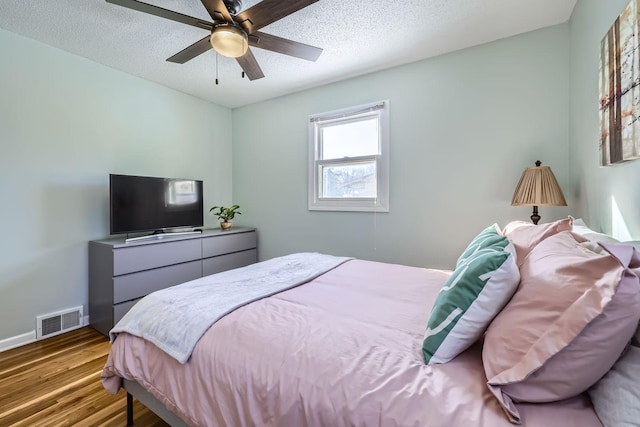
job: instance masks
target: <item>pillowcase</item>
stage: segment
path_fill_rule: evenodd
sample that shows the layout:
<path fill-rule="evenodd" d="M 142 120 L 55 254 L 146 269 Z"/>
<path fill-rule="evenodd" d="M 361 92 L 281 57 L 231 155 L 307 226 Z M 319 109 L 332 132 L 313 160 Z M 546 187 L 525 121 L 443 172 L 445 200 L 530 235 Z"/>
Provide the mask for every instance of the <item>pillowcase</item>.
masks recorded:
<path fill-rule="evenodd" d="M 620 242 L 621 244 L 629 246 L 633 246 L 636 250 L 636 251 L 640 252 L 640 241 L 636 240 L 632 241 L 628 241 Z"/>
<path fill-rule="evenodd" d="M 498 399 L 512 421 L 519 422 L 519 413 L 513 402 L 549 402 L 570 398 L 586 390 L 607 372 L 615 362 L 636 330 L 640 317 L 640 283 L 638 277 L 629 270 L 628 265 L 640 265 L 640 257 L 631 246 L 600 244 L 607 250 L 599 254 L 589 249 L 592 244 L 582 237 L 570 232 L 562 232 L 545 239 L 532 250 L 520 269 L 521 277 L 520 286 L 511 300 L 490 325 L 485 336 L 483 351 L 483 362 L 489 388 Z"/>
<path fill-rule="evenodd" d="M 640 241 L 636 240 L 632 241 L 620 241 L 609 235 L 597 232 L 589 228 L 581 218 L 573 219 L 573 232 L 579 234 L 583 237 L 594 243 L 594 245 L 591 249 L 599 253 L 603 250 L 597 243 L 619 243 L 624 245 L 633 246 L 640 254 Z M 636 275 L 640 277 L 640 267 L 632 270 Z"/>
<path fill-rule="evenodd" d="M 500 243 L 504 241 L 504 236 L 498 225 L 494 223 L 494 224 L 486 228 L 482 231 L 471 241 L 467 247 L 459 257 L 456 263 L 456 268 L 460 265 L 470 256 L 479 250 L 490 247 L 497 243 Z"/>
<path fill-rule="evenodd" d="M 589 393 L 596 413 L 605 427 L 616 427 L 626 425 L 635 425 L 640 419 L 640 396 L 638 389 L 640 382 L 640 327 L 631 342 L 629 347 L 623 355 L 614 365 L 611 370 L 590 389 Z"/>
<path fill-rule="evenodd" d="M 589 228 L 584 222 L 581 218 L 573 219 L 573 232 L 579 234 L 593 242 L 600 243 L 619 243 L 619 241 L 611 236 L 606 234 L 597 232 Z"/>
<path fill-rule="evenodd" d="M 518 267 L 522 265 L 530 251 L 538 244 L 545 239 L 562 231 L 572 231 L 573 217 L 568 218 L 549 223 L 536 225 L 520 221 L 515 221 L 505 225 L 504 234 L 513 244 L 516 250 Z"/>
<path fill-rule="evenodd" d="M 482 231 L 470 244 L 460 257 L 455 270 L 443 286 L 437 297 L 428 322 L 422 348 L 426 364 L 443 363 L 450 361 L 477 341 L 493 318 L 503 307 L 511 297 L 518 285 L 520 276 L 515 261 L 515 250 L 508 240 L 501 235 L 498 226 L 494 225 Z"/>

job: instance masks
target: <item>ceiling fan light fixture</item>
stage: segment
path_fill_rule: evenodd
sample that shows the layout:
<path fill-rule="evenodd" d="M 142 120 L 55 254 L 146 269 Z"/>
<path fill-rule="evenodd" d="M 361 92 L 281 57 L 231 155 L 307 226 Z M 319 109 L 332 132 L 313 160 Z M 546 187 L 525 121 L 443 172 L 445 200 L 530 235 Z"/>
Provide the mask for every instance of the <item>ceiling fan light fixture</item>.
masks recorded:
<path fill-rule="evenodd" d="M 214 50 L 220 54 L 227 57 L 237 58 L 243 56 L 246 52 L 248 48 L 248 38 L 246 33 L 240 28 L 236 26 L 228 24 L 223 24 L 215 27 L 210 37 L 210 42 Z"/>

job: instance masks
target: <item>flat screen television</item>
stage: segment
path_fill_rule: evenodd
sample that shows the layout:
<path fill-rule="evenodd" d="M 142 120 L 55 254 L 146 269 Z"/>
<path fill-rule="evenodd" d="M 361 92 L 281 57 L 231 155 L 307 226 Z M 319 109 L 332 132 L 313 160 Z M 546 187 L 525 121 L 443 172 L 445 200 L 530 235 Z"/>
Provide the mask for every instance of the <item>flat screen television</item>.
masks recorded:
<path fill-rule="evenodd" d="M 203 183 L 199 180 L 137 176 L 129 175 L 110 174 L 110 234 L 120 234 L 151 231 L 159 233 L 171 228 L 201 227 L 203 223 Z"/>

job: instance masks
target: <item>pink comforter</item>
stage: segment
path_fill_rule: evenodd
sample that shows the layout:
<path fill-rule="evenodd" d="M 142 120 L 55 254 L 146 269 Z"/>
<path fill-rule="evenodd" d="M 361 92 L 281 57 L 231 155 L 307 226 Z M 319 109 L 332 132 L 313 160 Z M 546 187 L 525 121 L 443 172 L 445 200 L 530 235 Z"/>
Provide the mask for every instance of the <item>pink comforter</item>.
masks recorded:
<path fill-rule="evenodd" d="M 431 426 L 485 426 L 489 427 L 512 426 L 487 387 L 478 344 L 447 364 L 430 366 L 424 364 L 421 349 L 424 331 L 433 301 L 450 272 L 357 260 L 352 260 L 304 285 L 252 303 L 229 314 L 212 326 L 197 345 L 189 361 L 183 366 L 150 343 L 131 335 L 121 333 L 114 343 L 102 376 L 103 385 L 111 394 L 118 391 L 122 378 L 135 380 L 192 426 Z M 536 427 L 602 427 L 586 396 L 552 404 L 518 404 L 524 425 Z"/>

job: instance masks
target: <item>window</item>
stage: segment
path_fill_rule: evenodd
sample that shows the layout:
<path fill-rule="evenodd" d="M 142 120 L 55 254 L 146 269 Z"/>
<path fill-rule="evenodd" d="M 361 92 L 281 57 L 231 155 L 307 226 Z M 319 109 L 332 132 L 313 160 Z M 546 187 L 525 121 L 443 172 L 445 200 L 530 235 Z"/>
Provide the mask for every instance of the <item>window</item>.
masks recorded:
<path fill-rule="evenodd" d="M 311 116 L 309 127 L 309 210 L 356 211 L 366 211 L 389 212 L 388 196 L 389 167 L 388 132 L 388 100 L 375 103 Z"/>

